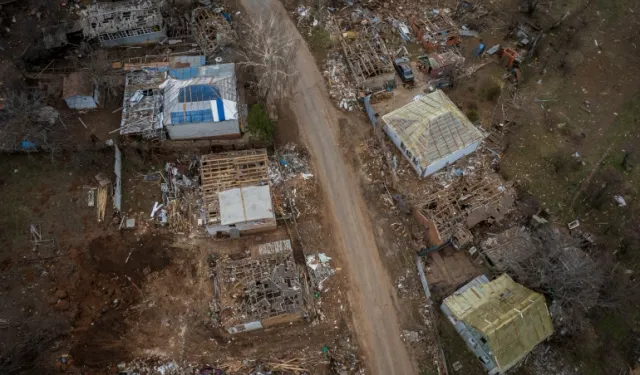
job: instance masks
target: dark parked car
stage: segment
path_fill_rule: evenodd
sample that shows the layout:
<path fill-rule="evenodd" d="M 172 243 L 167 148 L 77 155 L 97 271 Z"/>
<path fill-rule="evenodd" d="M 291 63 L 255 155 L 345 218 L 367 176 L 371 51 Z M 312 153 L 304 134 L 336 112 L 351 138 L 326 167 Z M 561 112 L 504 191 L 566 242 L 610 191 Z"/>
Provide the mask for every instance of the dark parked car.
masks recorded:
<path fill-rule="evenodd" d="M 414 75 L 409 62 L 409 58 L 398 58 L 393 60 L 393 64 L 397 72 L 400 76 L 403 82 L 409 83 L 414 82 Z"/>

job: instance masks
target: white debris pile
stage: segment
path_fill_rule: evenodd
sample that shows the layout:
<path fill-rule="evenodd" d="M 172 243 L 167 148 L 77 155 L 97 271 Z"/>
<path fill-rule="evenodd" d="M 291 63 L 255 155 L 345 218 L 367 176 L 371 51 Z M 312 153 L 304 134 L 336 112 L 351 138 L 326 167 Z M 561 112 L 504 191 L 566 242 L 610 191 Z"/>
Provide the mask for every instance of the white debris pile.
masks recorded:
<path fill-rule="evenodd" d="M 272 185 L 276 186 L 281 184 L 286 181 L 292 180 L 300 177 L 304 180 L 308 180 L 314 177 L 310 170 L 306 154 L 294 143 L 289 143 L 277 151 L 274 161 L 273 159 L 269 166 L 269 177 Z"/>
<path fill-rule="evenodd" d="M 322 253 L 307 256 L 306 261 L 307 265 L 311 271 L 311 276 L 314 282 L 317 286 L 318 290 L 323 290 L 323 282 L 325 281 L 335 274 L 335 270 L 331 267 L 330 262 L 331 258 Z"/>
<path fill-rule="evenodd" d="M 351 111 L 358 107 L 358 91 L 355 86 L 350 77 L 350 72 L 343 54 L 338 49 L 330 52 L 327 58 L 323 73 L 323 75 L 327 81 L 330 97 L 335 100 L 338 106 L 342 109 Z"/>
<path fill-rule="evenodd" d="M 117 365 L 118 370 L 120 374 L 159 375 L 190 375 L 195 373 L 200 369 L 198 365 L 185 362 L 167 361 L 162 361 L 147 359 L 137 359 L 128 363 L 121 363 Z"/>

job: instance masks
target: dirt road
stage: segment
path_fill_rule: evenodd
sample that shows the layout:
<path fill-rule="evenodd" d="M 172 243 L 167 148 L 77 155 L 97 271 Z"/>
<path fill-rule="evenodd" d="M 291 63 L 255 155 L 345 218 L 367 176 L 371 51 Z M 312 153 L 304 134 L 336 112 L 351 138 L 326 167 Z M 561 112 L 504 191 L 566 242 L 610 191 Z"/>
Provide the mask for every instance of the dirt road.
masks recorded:
<path fill-rule="evenodd" d="M 295 62 L 301 75 L 292 100 L 289 104 L 296 116 L 299 129 L 314 159 L 315 166 L 331 211 L 333 231 L 350 277 L 350 296 L 356 333 L 364 354 L 366 363 L 374 374 L 393 375 L 407 375 L 417 373 L 416 366 L 412 361 L 402 340 L 395 305 L 395 289 L 383 265 L 375 242 L 373 228 L 365 210 L 365 206 L 355 173 L 348 165 L 338 144 L 338 120 L 341 116 L 329 100 L 322 77 L 306 44 L 302 41 Z M 256 17 L 275 11 L 282 17 L 282 25 L 300 36 L 278 0 L 240 0 L 249 15 Z"/>

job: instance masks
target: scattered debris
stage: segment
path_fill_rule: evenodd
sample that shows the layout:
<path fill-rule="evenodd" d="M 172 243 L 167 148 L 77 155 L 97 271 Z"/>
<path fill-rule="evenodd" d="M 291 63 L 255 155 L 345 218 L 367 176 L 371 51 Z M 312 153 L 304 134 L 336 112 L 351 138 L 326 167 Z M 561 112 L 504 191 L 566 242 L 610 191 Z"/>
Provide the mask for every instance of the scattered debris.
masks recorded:
<path fill-rule="evenodd" d="M 322 291 L 323 287 L 323 282 L 325 281 L 335 274 L 335 270 L 330 266 L 330 262 L 331 258 L 322 253 L 312 255 L 308 255 L 306 259 L 306 264 L 311 270 L 312 282 L 316 285 L 318 290 Z"/>
<path fill-rule="evenodd" d="M 625 207 L 627 204 L 625 200 L 622 196 L 618 195 L 615 195 L 614 198 L 617 203 L 619 207 Z"/>

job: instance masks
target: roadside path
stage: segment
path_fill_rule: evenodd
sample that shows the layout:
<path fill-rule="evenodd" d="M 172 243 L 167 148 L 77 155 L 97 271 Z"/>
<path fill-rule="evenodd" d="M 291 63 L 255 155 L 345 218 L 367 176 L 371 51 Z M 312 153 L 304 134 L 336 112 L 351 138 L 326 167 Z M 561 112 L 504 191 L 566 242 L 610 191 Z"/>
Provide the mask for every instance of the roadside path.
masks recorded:
<path fill-rule="evenodd" d="M 413 363 L 402 339 L 394 299 L 395 290 L 382 262 L 375 240 L 375 236 L 355 173 L 347 163 L 338 144 L 338 120 L 341 116 L 330 101 L 325 88 L 324 79 L 317 68 L 316 63 L 305 42 L 302 40 L 294 63 L 301 74 L 289 104 L 297 119 L 298 127 L 313 158 L 317 174 L 323 188 L 332 220 L 332 228 L 349 276 L 349 296 L 352 308 L 356 336 L 365 356 L 366 364 L 372 373 L 383 375 L 409 375 L 417 373 L 417 366 Z M 250 16 L 261 17 L 274 10 L 281 19 L 281 25 L 302 39 L 279 0 L 239 0 Z"/>

